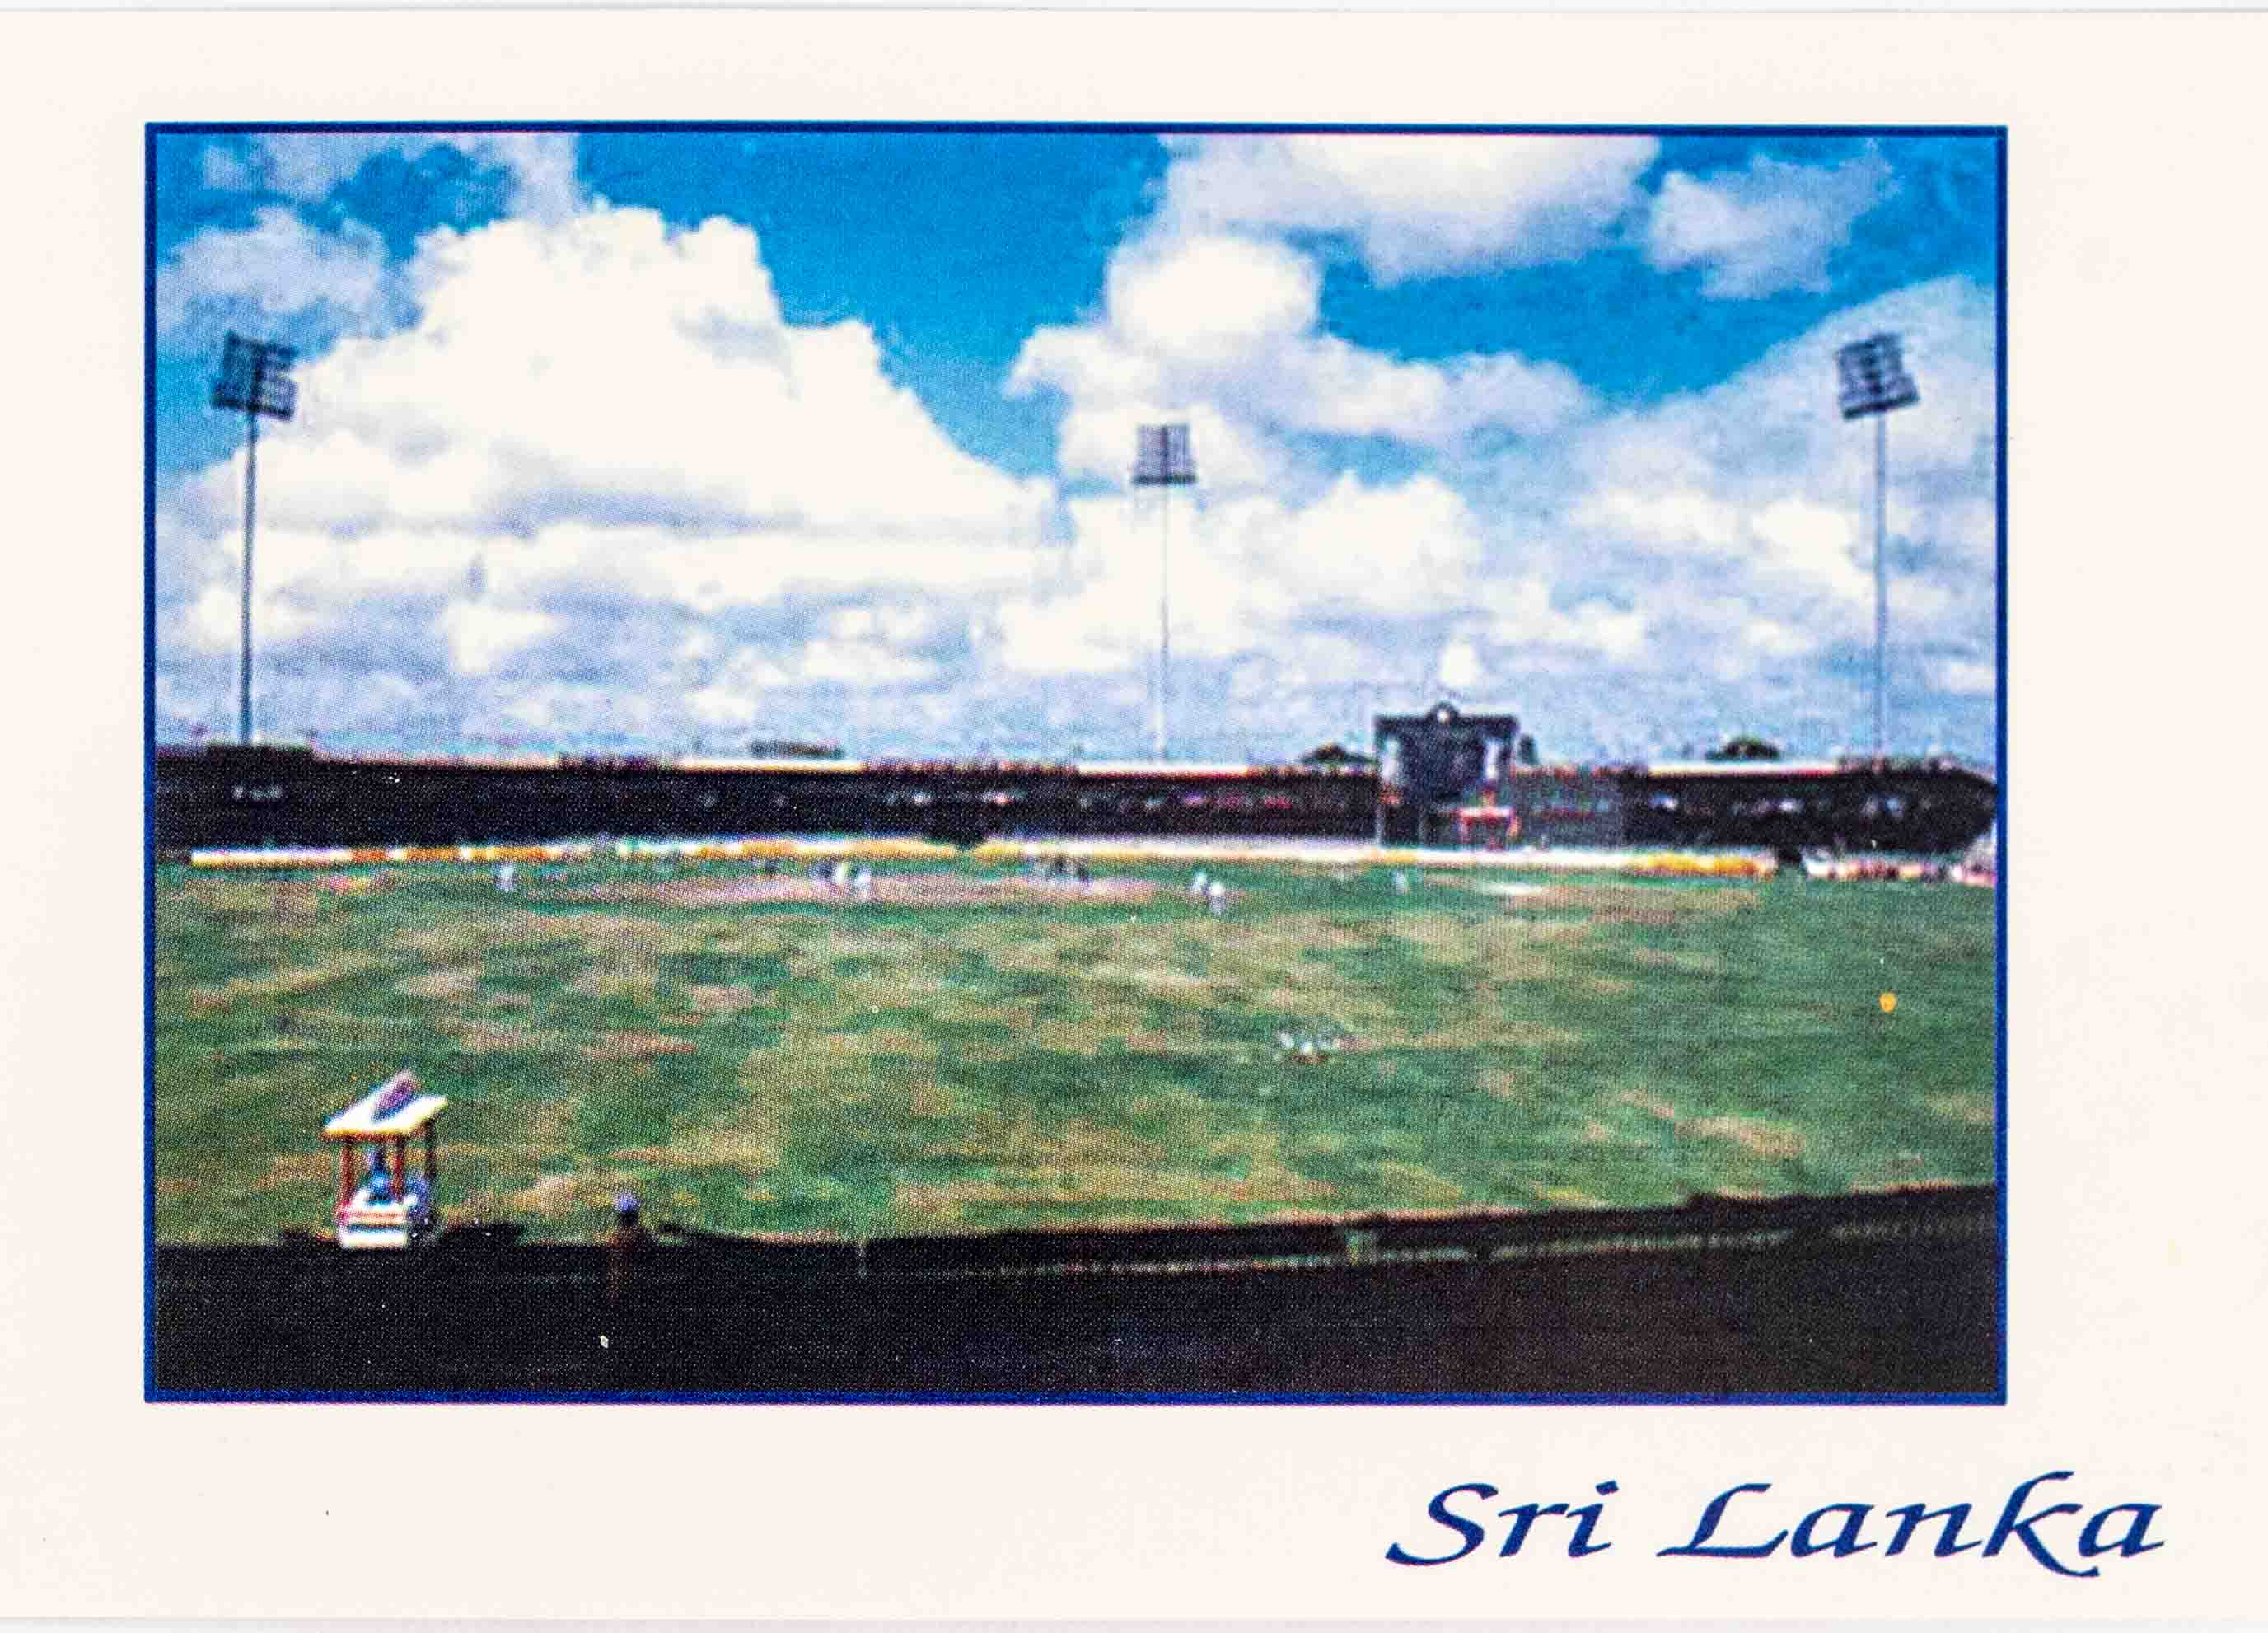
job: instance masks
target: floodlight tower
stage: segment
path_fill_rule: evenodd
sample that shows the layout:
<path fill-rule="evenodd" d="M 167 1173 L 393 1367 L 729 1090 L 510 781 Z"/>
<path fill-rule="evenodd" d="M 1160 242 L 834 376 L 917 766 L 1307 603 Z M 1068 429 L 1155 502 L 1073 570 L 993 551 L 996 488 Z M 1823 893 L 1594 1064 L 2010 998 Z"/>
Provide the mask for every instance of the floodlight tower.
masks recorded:
<path fill-rule="evenodd" d="M 1840 349 L 1836 355 L 1840 379 L 1840 410 L 1845 421 L 1871 416 L 1876 420 L 1874 568 L 1876 593 L 1874 754 L 1878 760 L 1887 755 L 1887 572 L 1885 555 L 1887 460 L 1887 422 L 1889 412 L 1918 401 L 1918 390 L 1903 365 L 1900 336 L 1885 331 Z"/>
<path fill-rule="evenodd" d="M 1188 425 L 1182 423 L 1138 427 L 1136 460 L 1130 479 L 1135 489 L 1158 489 L 1160 529 L 1160 636 L 1152 710 L 1153 752 L 1161 761 L 1167 754 L 1167 714 L 1169 678 L 1170 629 L 1167 560 L 1171 489 L 1194 485 L 1197 480 Z"/>
<path fill-rule="evenodd" d="M 246 415 L 247 445 L 242 577 L 239 710 L 240 741 L 248 747 L 252 742 L 252 629 L 253 553 L 258 424 L 262 415 L 289 422 L 296 407 L 296 386 L 290 377 L 297 349 L 289 346 L 248 340 L 231 331 L 226 336 L 220 377 L 214 383 L 210 401 L 215 408 L 242 411 Z"/>

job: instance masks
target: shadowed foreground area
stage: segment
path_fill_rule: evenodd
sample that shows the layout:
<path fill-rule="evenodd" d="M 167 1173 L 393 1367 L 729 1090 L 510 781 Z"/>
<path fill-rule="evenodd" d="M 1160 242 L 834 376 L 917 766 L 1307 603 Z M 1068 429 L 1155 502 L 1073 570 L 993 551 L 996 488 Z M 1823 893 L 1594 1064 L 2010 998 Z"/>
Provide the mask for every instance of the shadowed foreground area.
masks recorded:
<path fill-rule="evenodd" d="M 347 1254 L 323 1246 L 156 1249 L 153 1397 L 686 1394 L 1103 1398 L 1596 1395 L 1736 1401 L 1773 1396 L 1999 1398 L 2001 1387 L 1997 1190 L 1972 1188 L 1752 1203 L 1706 1200 L 1674 1209 L 1125 1232 L 1041 1232 L 794 1245 L 696 1237 L 652 1250 L 610 1305 L 604 1249 L 457 1235 L 419 1254 Z"/>

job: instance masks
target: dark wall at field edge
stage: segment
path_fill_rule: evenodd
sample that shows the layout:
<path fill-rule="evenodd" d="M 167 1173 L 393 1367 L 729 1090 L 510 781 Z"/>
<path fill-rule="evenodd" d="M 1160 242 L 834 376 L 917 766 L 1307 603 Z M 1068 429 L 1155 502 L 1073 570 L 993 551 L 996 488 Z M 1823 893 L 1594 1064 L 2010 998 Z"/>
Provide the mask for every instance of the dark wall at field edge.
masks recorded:
<path fill-rule="evenodd" d="M 1703 1199 L 1681 1209 L 1385 1218 L 1204 1229 L 1020 1232 L 850 1243 L 770 1243 L 695 1236 L 664 1240 L 637 1260 L 611 1300 L 603 1247 L 529 1246 L 466 1233 L 412 1254 L 346 1254 L 327 1245 L 155 1249 L 150 1387 L 155 1397 L 626 1394 L 1079 1397 L 1616 1396 L 1738 1400 L 1793 1395 L 1997 1397 L 2002 1388 L 1999 1197 L 1992 1187 L 1834 1198 Z"/>

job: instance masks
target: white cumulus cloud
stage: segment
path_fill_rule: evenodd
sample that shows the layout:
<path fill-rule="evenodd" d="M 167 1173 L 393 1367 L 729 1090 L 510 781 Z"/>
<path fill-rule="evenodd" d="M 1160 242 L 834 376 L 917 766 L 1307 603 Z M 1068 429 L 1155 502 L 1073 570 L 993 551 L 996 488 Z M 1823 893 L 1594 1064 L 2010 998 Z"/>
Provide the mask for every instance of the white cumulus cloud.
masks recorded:
<path fill-rule="evenodd" d="M 1306 333 L 1315 324 L 1322 275 L 1310 259 L 1283 244 L 1263 239 L 1208 235 L 1169 243 L 1151 240 L 1113 258 L 1107 275 L 1107 306 L 1116 335 L 1131 353 L 1193 368 L 1231 367 L 1248 360 L 1252 354 Z"/>
<path fill-rule="evenodd" d="M 1698 178 L 1675 171 L 1664 178 L 1653 205 L 1645 236 L 1647 259 L 1658 270 L 1704 268 L 1703 293 L 1712 298 L 1756 298 L 1793 289 L 1822 293 L 1829 288 L 1828 260 L 1844 244 L 1856 219 L 1889 195 L 1893 185 L 1889 165 L 1871 151 L 1835 166 L 1805 166 L 1757 155 L 1745 169 Z"/>
<path fill-rule="evenodd" d="M 1872 434 L 1836 414 L 1833 349 L 1853 336 L 1891 327 L 1904 334 L 1924 398 L 1894 423 L 1889 563 L 1894 695 L 1919 708 L 1947 669 L 1939 654 L 1990 650 L 1994 609 L 1994 327 L 1990 291 L 1948 279 L 1911 288 L 1837 314 L 1714 386 L 1638 408 L 1577 416 L 1539 436 L 1387 481 L 1300 465 L 1313 436 L 1269 412 L 1265 384 L 1249 381 L 1195 432 L 1201 469 L 1220 435 L 1241 435 L 1281 460 L 1291 474 L 1265 488 L 1204 482 L 1195 503 L 1177 499 L 1170 525 L 1176 685 L 1248 709 L 1267 698 L 1334 721 L 1444 685 L 1469 701 L 1513 706 L 1535 723 L 1548 752 L 1620 756 L 1674 753 L 1747 723 L 1819 753 L 1862 732 L 1873 634 Z M 1073 540 L 1056 583 L 998 607 L 987 639 L 1004 675 L 1140 681 L 1155 646 L 1159 523 L 1153 501 L 1121 493 L 1076 499 L 1069 507 Z M 1245 303 L 1278 356 L 1313 357 L 1336 339 L 1292 324 L 1295 302 Z M 1093 443 L 1100 474 L 1123 473 L 1134 419 L 1128 412 Z M 1089 326 L 1044 334 L 1130 357 L 1105 311 Z M 1174 374 L 1161 347 L 1140 357 L 1155 379 Z M 1111 399 L 1101 387 L 1082 406 L 1100 425 Z M 1948 688 L 1931 709 L 1977 695 Z"/>
<path fill-rule="evenodd" d="M 1873 427 L 1844 423 L 1835 409 L 1835 348 L 1884 328 L 1902 332 L 1922 398 L 1890 424 L 1889 598 L 1894 696 L 1980 695 L 1973 671 L 1936 661 L 1933 652 L 1991 651 L 1995 615 L 1995 329 L 1991 293 L 1960 279 L 1911 287 L 1836 315 L 1710 388 L 1584 423 L 1546 451 L 1516 457 L 1491 484 L 1518 516 L 1518 535 L 1489 555 L 1493 638 L 1528 650 L 1524 675 L 1546 666 L 1554 645 L 1582 646 L 1594 672 L 1621 672 L 1632 717 L 1663 720 L 1671 739 L 1706 740 L 1713 726 L 1702 710 L 1736 702 L 1748 719 L 1810 736 L 1816 749 L 1855 739 L 1865 701 L 1848 676 L 1853 658 L 1870 658 L 1874 631 Z M 1822 702 L 1848 694 L 1841 714 Z"/>
<path fill-rule="evenodd" d="M 1443 649 L 1437 668 L 1438 677 L 1442 686 L 1454 692 L 1469 690 L 1480 683 L 1483 677 L 1483 666 L 1478 651 L 1469 640 L 1455 639 Z"/>
<path fill-rule="evenodd" d="M 1421 276 L 1574 260 L 1598 247 L 1643 201 L 1638 180 L 1660 151 L 1653 137 L 1424 135 L 1276 136 L 1192 136 L 1167 140 L 1174 157 L 1166 179 L 1166 217 L 1195 224 L 1337 236 L 1349 239 L 1374 278 L 1388 284 Z"/>
<path fill-rule="evenodd" d="M 754 233 L 721 219 L 679 231 L 649 211 L 595 207 L 555 221 L 520 217 L 427 236 L 406 273 L 417 315 L 406 327 L 347 338 L 300 366 L 300 416 L 261 444 L 258 627 L 261 651 L 286 655 L 299 675 L 368 664 L 374 648 L 412 653 L 431 677 L 428 701 L 465 715 L 563 732 L 722 722 L 734 715 L 719 689 L 780 676 L 785 685 L 885 691 L 933 678 L 939 651 L 966 644 L 957 622 L 865 607 L 829 621 L 824 608 L 878 592 L 977 606 L 1005 586 L 1027 585 L 1056 499 L 1049 482 L 1012 478 L 961 452 L 884 369 L 873 334 L 855 320 L 809 327 L 784 322 Z M 193 474 L 166 503 L 159 603 L 179 622 L 160 641 L 186 653 L 232 650 L 242 453 Z M 688 645 L 689 629 L 716 619 L 747 637 Z M 740 654 L 764 649 L 769 669 Z"/>
<path fill-rule="evenodd" d="M 1969 695 L 1992 695 L 1999 685 L 1996 666 L 1992 661 L 1961 658 L 1943 661 L 1937 667 L 1935 674 L 1936 684 L 1948 692 Z"/>
<path fill-rule="evenodd" d="M 481 169 L 502 173 L 507 183 L 506 207 L 512 213 L 555 222 L 576 211 L 585 200 L 577 175 L 577 139 L 571 132 L 388 133 L 288 132 L 254 136 L 244 158 L 218 145 L 207 150 L 203 168 L 209 185 L 263 186 L 294 200 L 319 202 L 381 153 L 391 153 L 409 161 L 439 148 L 459 151 Z"/>
<path fill-rule="evenodd" d="M 524 608 L 499 607 L 475 602 L 453 602 L 445 607 L 438 622 L 455 670 L 463 675 L 478 676 L 490 673 L 504 658 L 553 631 L 557 621 L 543 612 Z"/>
<path fill-rule="evenodd" d="M 1314 620 L 1334 617 L 1376 627 L 1379 622 L 1432 615 L 1475 594 L 1484 549 L 1478 524 L 1463 499 L 1436 477 L 1424 474 L 1391 486 L 1372 486 L 1344 474 L 1311 500 L 1299 504 L 1271 494 L 1242 496 L 1176 512 L 1164 526 L 1174 653 L 1224 660 L 1299 649 L 1312 669 L 1326 652 L 1343 661 L 1351 650 L 1344 641 L 1315 643 Z M 1076 538 L 1064 582 L 1037 594 L 1008 599 L 998 610 L 1005 666 L 1032 673 L 1096 673 L 1138 669 L 1157 642 L 1161 528 L 1154 511 L 1123 496 L 1077 499 L 1071 507 Z M 1353 677 L 1315 675 L 1316 685 Z"/>
<path fill-rule="evenodd" d="M 240 229 L 208 228 L 173 248 L 157 270 L 155 298 L 159 330 L 176 335 L 200 320 L 214 323 L 224 314 L 271 320 L 312 312 L 340 325 L 357 326 L 379 313 L 388 287 L 385 246 L 376 232 L 350 220 L 335 232 L 311 228 L 290 208 L 270 205 L 256 210 L 252 225 Z"/>
<path fill-rule="evenodd" d="M 1082 324 L 1041 328 L 1027 340 L 1009 376 L 1012 393 L 1055 392 L 1064 402 L 1060 454 L 1066 474 L 1115 478 L 1123 474 L 1138 423 L 1168 419 L 1191 422 L 1204 479 L 1214 489 L 1280 489 L 1297 482 L 1302 457 L 1285 439 L 1310 435 L 1379 436 L 1431 450 L 1451 450 L 1476 432 L 1495 428 L 1530 436 L 1551 432 L 1589 410 L 1591 396 L 1566 368 L 1509 354 L 1471 354 L 1439 361 L 1404 361 L 1357 346 L 1323 328 L 1318 310 L 1322 273 L 1309 256 L 1279 241 L 1213 234 L 1167 235 L 1141 238 L 1113 256 L 1101 313 Z"/>

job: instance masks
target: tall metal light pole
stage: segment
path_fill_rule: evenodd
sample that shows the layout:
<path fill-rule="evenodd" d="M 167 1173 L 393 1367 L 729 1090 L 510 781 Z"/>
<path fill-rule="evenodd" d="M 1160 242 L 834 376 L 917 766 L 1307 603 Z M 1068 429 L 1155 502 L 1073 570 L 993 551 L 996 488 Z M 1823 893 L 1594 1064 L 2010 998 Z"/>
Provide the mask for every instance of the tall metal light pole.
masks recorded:
<path fill-rule="evenodd" d="M 252 637 L 253 557 L 258 424 L 262 415 L 289 422 L 296 407 L 296 386 L 288 374 L 297 357 L 294 347 L 249 340 L 231 332 L 226 336 L 220 377 L 215 381 L 210 400 L 215 408 L 243 411 L 247 419 L 247 452 L 243 546 L 239 711 L 240 742 L 248 747 L 253 740 L 252 701 L 253 642 Z"/>
<path fill-rule="evenodd" d="M 1197 479 L 1188 424 L 1175 423 L 1138 427 L 1136 460 L 1130 479 L 1135 489 L 1158 489 L 1160 525 L 1160 634 L 1152 715 L 1153 753 L 1161 761 L 1167 755 L 1167 713 L 1169 686 L 1170 631 L 1167 548 L 1171 489 L 1195 484 Z"/>
<path fill-rule="evenodd" d="M 1875 521 L 1876 640 L 1875 644 L 1874 754 L 1878 760 L 1887 755 L 1887 578 L 1886 555 L 1887 422 L 1889 412 L 1918 401 L 1918 387 L 1904 368 L 1899 335 L 1885 331 L 1837 350 L 1841 416 L 1845 421 L 1871 416 L 1876 420 Z"/>

